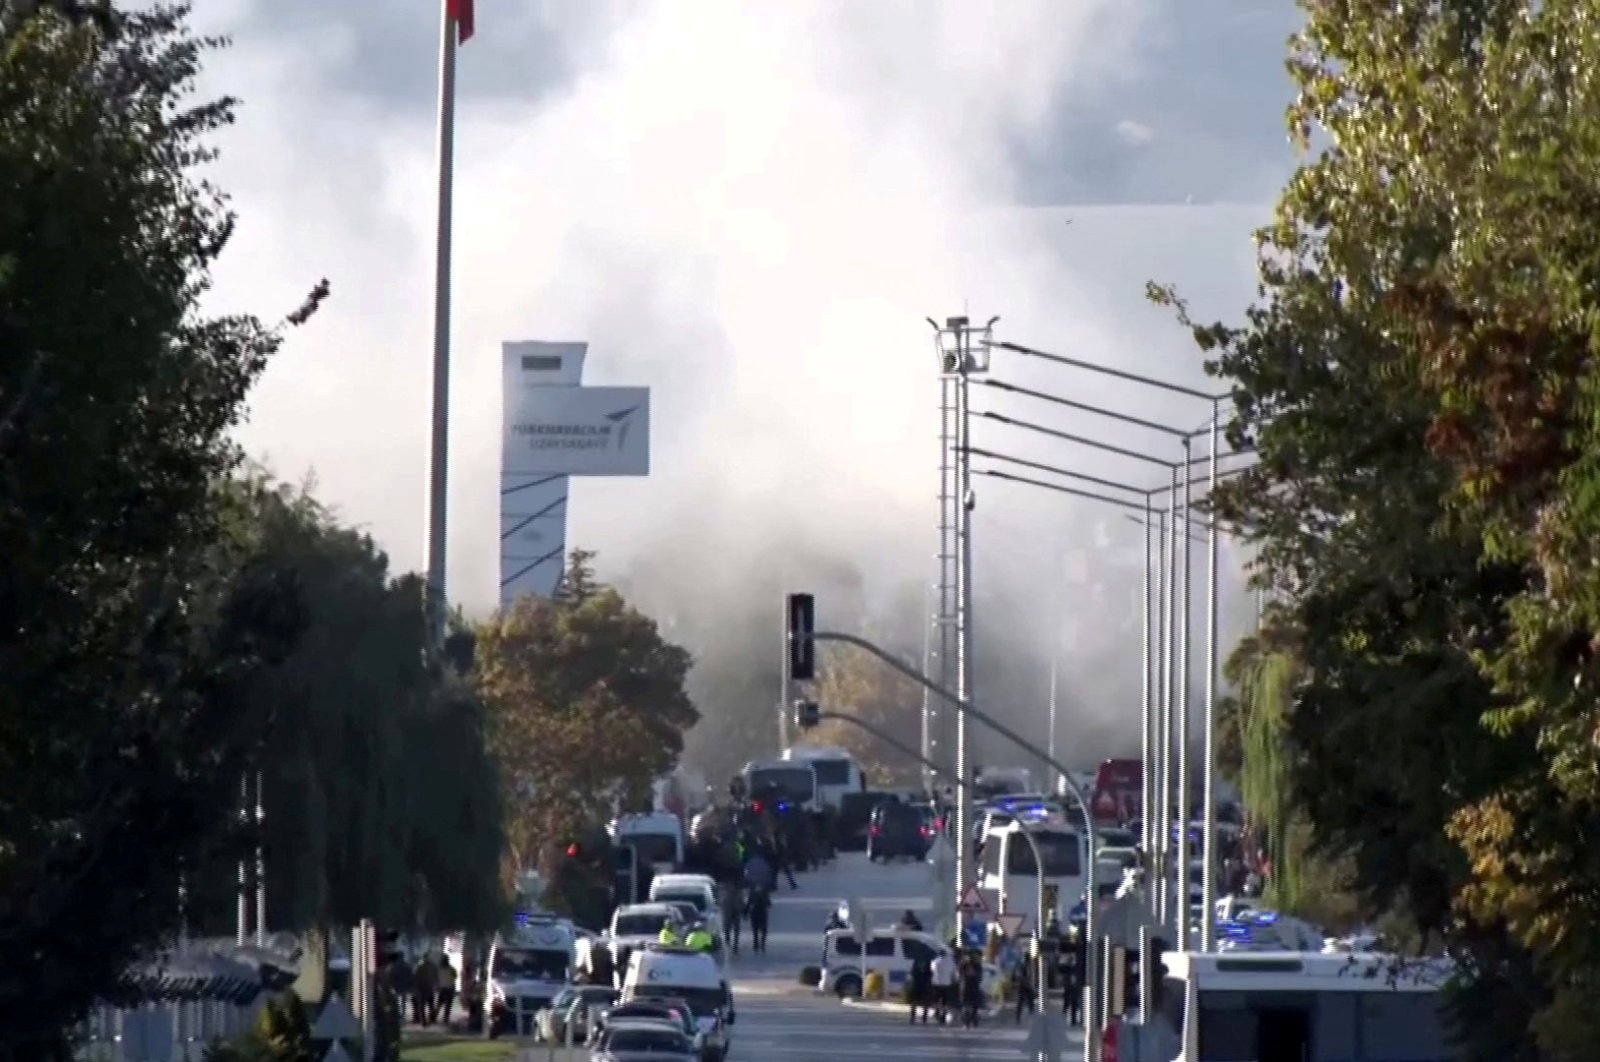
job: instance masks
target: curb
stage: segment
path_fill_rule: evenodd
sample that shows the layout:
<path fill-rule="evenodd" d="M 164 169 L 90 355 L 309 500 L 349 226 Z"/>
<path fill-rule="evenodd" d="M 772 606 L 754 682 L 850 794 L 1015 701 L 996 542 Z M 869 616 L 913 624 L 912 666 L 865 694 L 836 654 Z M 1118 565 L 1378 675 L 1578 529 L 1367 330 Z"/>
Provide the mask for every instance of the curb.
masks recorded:
<path fill-rule="evenodd" d="M 881 1000 L 864 1000 L 853 997 L 847 997 L 840 1000 L 843 1005 L 862 1010 L 872 1010 L 904 1016 L 908 1006 L 905 1002 Z M 980 1009 L 980 1014 L 986 1015 L 995 1013 L 995 1009 L 991 1006 L 987 1006 Z"/>

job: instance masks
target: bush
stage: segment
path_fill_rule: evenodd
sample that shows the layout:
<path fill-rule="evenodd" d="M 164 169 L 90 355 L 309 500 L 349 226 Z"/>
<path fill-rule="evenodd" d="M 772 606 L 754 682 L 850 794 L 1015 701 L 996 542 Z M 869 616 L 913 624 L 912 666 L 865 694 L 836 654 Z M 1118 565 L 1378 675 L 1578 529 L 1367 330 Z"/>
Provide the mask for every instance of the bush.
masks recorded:
<path fill-rule="evenodd" d="M 294 993 L 286 993 L 268 1002 L 260 1014 L 256 1028 L 233 1042 L 216 1041 L 205 1050 L 205 1062 L 317 1062 L 309 1030 L 310 1024 L 302 1003 Z"/>

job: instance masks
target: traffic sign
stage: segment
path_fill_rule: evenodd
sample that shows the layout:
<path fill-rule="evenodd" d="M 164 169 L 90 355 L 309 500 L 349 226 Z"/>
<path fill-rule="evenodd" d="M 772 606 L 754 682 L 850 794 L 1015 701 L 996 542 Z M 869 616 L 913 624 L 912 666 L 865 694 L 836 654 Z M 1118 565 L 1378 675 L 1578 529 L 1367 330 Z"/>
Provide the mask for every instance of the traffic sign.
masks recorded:
<path fill-rule="evenodd" d="M 1020 934 L 1027 921 L 1027 915 L 1023 913 L 1002 913 L 996 916 L 996 921 L 1006 939 L 1014 939 Z"/>
<path fill-rule="evenodd" d="M 964 913 L 976 913 L 989 911 L 987 905 L 976 885 L 972 885 L 967 888 L 958 905 L 958 910 Z"/>

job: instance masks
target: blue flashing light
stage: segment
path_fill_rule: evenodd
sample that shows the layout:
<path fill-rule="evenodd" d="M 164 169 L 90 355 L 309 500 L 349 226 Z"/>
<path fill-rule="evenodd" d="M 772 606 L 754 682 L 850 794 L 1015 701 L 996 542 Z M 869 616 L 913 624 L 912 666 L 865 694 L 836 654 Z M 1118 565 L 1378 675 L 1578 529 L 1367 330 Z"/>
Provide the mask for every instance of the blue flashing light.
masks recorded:
<path fill-rule="evenodd" d="M 784 801 L 779 801 L 777 804 L 777 811 L 780 813 L 786 812 L 790 806 L 788 802 Z"/>
<path fill-rule="evenodd" d="M 1279 919 L 1279 914 L 1275 912 L 1256 912 L 1254 919 L 1257 924 L 1264 925 L 1271 925 L 1276 923 Z"/>

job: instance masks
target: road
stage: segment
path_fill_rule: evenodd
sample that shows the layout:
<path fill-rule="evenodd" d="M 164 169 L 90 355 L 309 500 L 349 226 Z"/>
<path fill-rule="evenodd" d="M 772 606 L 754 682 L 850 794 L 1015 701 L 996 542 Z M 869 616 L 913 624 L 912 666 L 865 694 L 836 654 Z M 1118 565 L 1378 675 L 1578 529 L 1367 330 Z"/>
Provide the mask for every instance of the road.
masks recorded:
<path fill-rule="evenodd" d="M 800 968 L 820 961 L 822 928 L 831 909 L 848 896 L 860 899 L 877 925 L 893 924 L 908 907 L 927 925 L 934 926 L 928 868 L 920 864 L 872 865 L 863 854 L 849 853 L 822 869 L 798 877 L 798 891 L 783 890 L 775 902 L 767 956 L 739 955 L 730 960 L 737 1011 L 730 1062 L 1016 1062 L 1021 1061 L 1026 1026 L 1016 1027 L 1012 1010 L 975 1031 L 908 1023 L 904 1009 L 872 1004 L 850 1005 L 798 983 Z M 522 1062 L 585 1062 L 588 1053 L 556 1051 L 537 1045 L 521 1054 Z M 1075 1031 L 1064 1059 L 1081 1058 L 1081 1040 Z"/>
<path fill-rule="evenodd" d="M 886 1011 L 871 1005 L 850 1006 L 798 983 L 799 969 L 820 961 L 822 928 L 832 907 L 845 897 L 859 897 L 877 925 L 894 923 L 908 907 L 929 927 L 938 923 L 931 910 L 931 885 L 926 865 L 906 863 L 881 866 L 869 864 L 863 854 L 849 853 L 823 868 L 799 878 L 799 891 L 785 891 L 776 899 L 767 956 L 740 955 L 732 960 L 738 1017 L 733 1039 L 732 1062 L 1000 1062 L 1020 1062 L 1026 1026 L 1018 1028 L 1008 1010 L 1001 1020 L 974 1031 L 909 1024 L 903 1010 Z"/>

